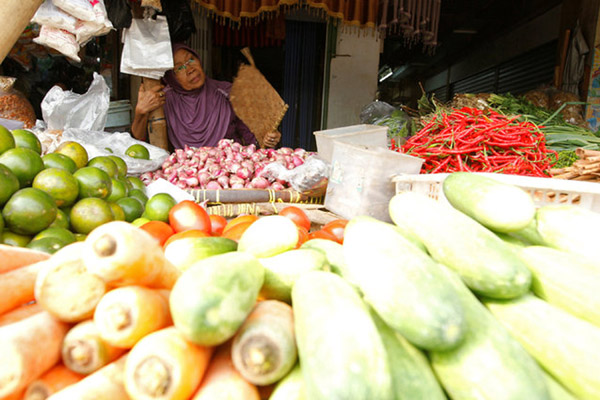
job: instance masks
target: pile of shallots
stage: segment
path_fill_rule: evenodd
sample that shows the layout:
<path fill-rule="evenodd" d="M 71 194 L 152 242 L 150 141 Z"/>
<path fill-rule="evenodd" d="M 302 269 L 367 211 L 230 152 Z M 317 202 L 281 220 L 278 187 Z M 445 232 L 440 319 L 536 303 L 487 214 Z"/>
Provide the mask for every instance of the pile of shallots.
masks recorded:
<path fill-rule="evenodd" d="M 165 161 L 159 170 L 143 173 L 140 177 L 146 185 L 157 179 L 162 178 L 183 189 L 236 189 L 247 188 L 281 190 L 289 187 L 288 183 L 279 179 L 274 179 L 262 173 L 266 166 L 273 162 L 278 162 L 283 165 L 289 170 L 304 164 L 307 157 L 316 154 L 300 148 L 294 150 L 286 147 L 278 149 L 258 149 L 253 144 L 245 146 L 230 139 L 221 139 L 216 147 L 204 147 L 198 148 L 186 146 L 182 149 L 176 149 Z"/>

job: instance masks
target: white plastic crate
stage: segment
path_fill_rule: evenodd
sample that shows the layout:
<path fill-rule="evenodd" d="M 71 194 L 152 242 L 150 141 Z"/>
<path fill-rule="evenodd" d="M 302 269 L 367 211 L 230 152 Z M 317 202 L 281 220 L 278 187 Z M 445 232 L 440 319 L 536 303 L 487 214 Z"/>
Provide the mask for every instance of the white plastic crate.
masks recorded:
<path fill-rule="evenodd" d="M 573 204 L 600 213 L 600 183 L 575 181 L 549 178 L 542 178 L 494 173 L 480 173 L 499 181 L 520 187 L 529 193 L 537 207 L 550 204 Z M 444 180 L 449 174 L 443 173 L 439 174 L 422 174 L 418 175 L 400 174 L 395 176 L 391 179 L 395 183 L 396 193 L 410 191 L 420 193 L 439 201 L 448 203 L 443 191 L 442 185 Z"/>
<path fill-rule="evenodd" d="M 320 157 L 329 162 L 332 161 L 334 142 L 337 141 L 374 147 L 388 147 L 387 131 L 387 127 L 383 126 L 364 124 L 355 125 L 313 132 L 316 141 L 317 151 Z"/>

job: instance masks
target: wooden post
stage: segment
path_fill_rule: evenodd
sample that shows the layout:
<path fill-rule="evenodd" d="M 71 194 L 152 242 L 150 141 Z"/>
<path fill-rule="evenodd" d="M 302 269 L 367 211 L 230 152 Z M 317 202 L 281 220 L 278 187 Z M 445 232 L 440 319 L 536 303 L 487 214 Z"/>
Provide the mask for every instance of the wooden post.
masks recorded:
<path fill-rule="evenodd" d="M 148 120 L 148 137 L 150 144 L 161 148 L 169 152 L 169 145 L 167 133 L 167 127 L 165 115 L 163 106 L 150 113 Z M 144 89 L 149 90 L 154 87 L 160 85 L 160 81 L 155 79 L 143 78 Z"/>
<path fill-rule="evenodd" d="M 0 64 L 4 59 L 14 45 L 21 34 L 43 1 L 44 0 L 2 0 L 2 4 L 0 7 L 0 21 L 3 21 L 0 25 Z"/>

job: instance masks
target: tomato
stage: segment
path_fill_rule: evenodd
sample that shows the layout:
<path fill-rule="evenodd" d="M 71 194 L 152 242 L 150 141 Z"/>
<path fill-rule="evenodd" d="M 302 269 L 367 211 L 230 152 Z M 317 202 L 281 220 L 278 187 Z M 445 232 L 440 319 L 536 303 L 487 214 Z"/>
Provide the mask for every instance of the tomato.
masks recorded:
<path fill-rule="evenodd" d="M 307 231 L 310 230 L 311 225 L 311 221 L 303 210 L 295 206 L 287 206 L 280 211 L 278 215 L 284 216 L 290 219 L 298 226 L 304 227 Z"/>
<path fill-rule="evenodd" d="M 297 243 L 296 248 L 299 248 L 302 244 L 308 240 L 308 236 L 309 234 L 307 230 L 303 227 L 299 226 L 297 226 L 298 232 L 298 236 L 299 238 Z"/>
<path fill-rule="evenodd" d="M 183 231 L 176 233 L 175 233 L 169 237 L 166 241 L 163 246 L 165 248 L 171 243 L 175 241 L 183 238 L 206 237 L 211 237 L 210 233 L 208 233 L 202 230 L 192 229 L 184 231 Z"/>
<path fill-rule="evenodd" d="M 222 235 L 226 233 L 226 232 L 234 227 L 239 224 L 249 222 L 253 222 L 257 220 L 258 220 L 258 216 L 254 215 L 241 215 L 239 216 L 234 218 L 228 222 L 223 231 Z"/>
<path fill-rule="evenodd" d="M 185 200 L 178 203 L 169 210 L 169 223 L 175 232 L 179 232 L 192 229 L 200 230 L 210 234 L 211 230 L 211 222 L 208 214 L 203 207 L 191 200 Z"/>
<path fill-rule="evenodd" d="M 335 236 L 340 244 L 343 244 L 345 228 L 349 220 L 341 219 L 337 219 L 332 221 L 331 221 L 323 226 L 321 229 L 328 232 Z"/>
<path fill-rule="evenodd" d="M 319 239 L 324 239 L 333 241 L 337 242 L 337 237 L 335 236 L 331 233 L 322 229 L 320 230 L 314 231 L 309 233 L 308 236 L 307 241 L 318 238 Z"/>
<path fill-rule="evenodd" d="M 224 229 L 227 224 L 227 220 L 223 217 L 219 215 L 209 215 L 210 220 L 211 224 L 211 235 L 214 236 L 219 236 L 223 233 Z"/>
<path fill-rule="evenodd" d="M 226 238 L 237 241 L 239 241 L 240 238 L 245 231 L 254 221 L 245 221 L 247 222 L 243 222 L 235 224 L 234 226 L 229 229 L 224 231 L 221 237 Z"/>
<path fill-rule="evenodd" d="M 140 226 L 140 228 L 151 234 L 154 238 L 158 240 L 162 247 L 166 241 L 175 233 L 172 227 L 168 224 L 164 222 L 160 221 L 150 221 Z"/>

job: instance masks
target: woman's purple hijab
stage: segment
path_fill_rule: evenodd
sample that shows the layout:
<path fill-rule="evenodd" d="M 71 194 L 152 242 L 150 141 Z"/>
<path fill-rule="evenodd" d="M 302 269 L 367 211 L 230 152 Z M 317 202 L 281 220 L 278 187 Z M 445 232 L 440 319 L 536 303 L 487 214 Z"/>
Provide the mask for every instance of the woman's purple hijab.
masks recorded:
<path fill-rule="evenodd" d="M 176 79 L 174 71 L 169 69 L 164 76 L 166 100 L 164 108 L 167 121 L 169 139 L 174 148 L 183 148 L 185 144 L 195 147 L 209 146 L 213 147 L 217 145 L 218 141 L 224 138 L 235 115 L 228 98 L 232 83 L 213 80 L 206 77 L 204 84 L 201 88 L 189 91 L 183 89 Z M 173 44 L 173 53 L 180 49 L 185 49 L 200 59 L 198 55 L 194 50 L 183 44 Z"/>

